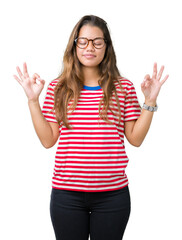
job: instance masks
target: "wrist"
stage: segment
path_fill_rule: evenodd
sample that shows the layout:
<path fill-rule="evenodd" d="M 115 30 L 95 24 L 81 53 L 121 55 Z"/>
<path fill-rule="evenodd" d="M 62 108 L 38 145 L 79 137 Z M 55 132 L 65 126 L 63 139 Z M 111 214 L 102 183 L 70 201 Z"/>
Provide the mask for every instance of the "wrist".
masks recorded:
<path fill-rule="evenodd" d="M 154 107 L 157 105 L 156 100 L 153 100 L 145 99 L 145 102 L 144 103 L 149 106 Z"/>
<path fill-rule="evenodd" d="M 39 104 L 39 99 L 28 99 L 28 103 L 29 105 L 34 104 Z"/>

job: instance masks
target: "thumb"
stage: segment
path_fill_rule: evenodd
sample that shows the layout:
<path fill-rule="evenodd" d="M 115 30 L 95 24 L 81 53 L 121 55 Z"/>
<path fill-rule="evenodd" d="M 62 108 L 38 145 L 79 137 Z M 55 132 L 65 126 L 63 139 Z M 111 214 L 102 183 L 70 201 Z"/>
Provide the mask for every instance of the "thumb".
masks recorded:
<path fill-rule="evenodd" d="M 37 80 L 41 82 L 40 83 L 44 85 L 45 84 L 45 80 L 44 80 L 40 78 Z"/>
<path fill-rule="evenodd" d="M 46 81 L 40 78 L 37 79 L 37 84 L 41 86 L 42 90 L 43 89 L 45 82 Z"/>

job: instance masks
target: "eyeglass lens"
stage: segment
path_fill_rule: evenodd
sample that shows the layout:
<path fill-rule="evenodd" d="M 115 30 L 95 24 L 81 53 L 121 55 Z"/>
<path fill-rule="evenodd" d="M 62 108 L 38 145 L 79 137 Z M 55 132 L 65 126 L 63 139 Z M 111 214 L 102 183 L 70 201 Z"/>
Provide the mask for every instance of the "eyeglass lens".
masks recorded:
<path fill-rule="evenodd" d="M 87 38 L 78 38 L 77 40 L 76 38 L 76 43 L 79 48 L 86 48 L 88 46 L 89 42 L 90 41 L 92 41 L 94 47 L 100 49 L 98 48 L 102 48 L 104 46 L 105 42 L 103 38 L 99 38 L 93 39 L 91 40 L 92 39 L 88 40 Z"/>

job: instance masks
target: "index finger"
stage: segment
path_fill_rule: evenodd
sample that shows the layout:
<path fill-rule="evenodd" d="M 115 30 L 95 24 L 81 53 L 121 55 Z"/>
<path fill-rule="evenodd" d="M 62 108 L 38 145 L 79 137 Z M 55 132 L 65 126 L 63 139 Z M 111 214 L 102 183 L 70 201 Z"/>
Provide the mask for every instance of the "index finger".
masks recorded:
<path fill-rule="evenodd" d="M 27 69 L 27 65 L 25 61 L 23 64 L 23 72 L 25 77 L 29 77 L 28 70 Z"/>

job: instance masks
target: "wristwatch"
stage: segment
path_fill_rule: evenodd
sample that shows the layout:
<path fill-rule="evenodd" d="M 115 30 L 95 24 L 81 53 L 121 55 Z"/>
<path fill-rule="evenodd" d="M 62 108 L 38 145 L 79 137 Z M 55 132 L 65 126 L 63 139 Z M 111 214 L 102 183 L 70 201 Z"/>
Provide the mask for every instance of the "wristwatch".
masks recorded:
<path fill-rule="evenodd" d="M 157 103 L 155 107 L 149 106 L 144 103 L 143 105 L 143 109 L 153 112 L 156 112 L 158 108 Z"/>

